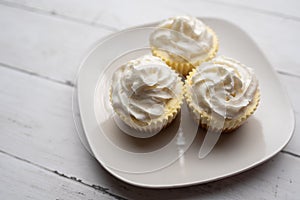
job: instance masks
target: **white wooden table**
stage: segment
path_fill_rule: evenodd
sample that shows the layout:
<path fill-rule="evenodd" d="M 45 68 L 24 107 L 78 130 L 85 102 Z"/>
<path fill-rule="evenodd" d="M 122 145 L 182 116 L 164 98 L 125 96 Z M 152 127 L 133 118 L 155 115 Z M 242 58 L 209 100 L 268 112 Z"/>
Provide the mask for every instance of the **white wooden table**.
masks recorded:
<path fill-rule="evenodd" d="M 0 200 L 19 199 L 168 199 L 300 199 L 300 189 L 300 82 L 300 3 L 296 0 L 241 1 L 237 0 L 170 1 L 162 0 L 141 1 L 137 0 L 124 1 L 74 0 L 0 0 Z M 254 39 L 268 58 L 277 72 L 290 97 L 296 116 L 296 130 L 290 143 L 277 155 L 262 165 L 238 175 L 218 181 L 186 188 L 157 190 L 135 187 L 122 182 L 108 174 L 84 148 L 76 133 L 72 115 L 71 100 L 78 65 L 89 47 L 102 37 L 124 28 L 162 19 L 179 14 L 188 14 L 196 16 L 217 17 L 225 19 L 238 25 Z"/>

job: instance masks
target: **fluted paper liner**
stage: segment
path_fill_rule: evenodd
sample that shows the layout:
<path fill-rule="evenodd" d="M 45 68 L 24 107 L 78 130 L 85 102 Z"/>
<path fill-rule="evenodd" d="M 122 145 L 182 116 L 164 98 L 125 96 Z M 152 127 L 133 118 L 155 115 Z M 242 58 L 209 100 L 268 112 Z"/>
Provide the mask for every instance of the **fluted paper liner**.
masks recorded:
<path fill-rule="evenodd" d="M 180 77 L 178 77 L 177 84 L 179 84 L 180 89 L 180 93 L 176 94 L 175 98 L 169 100 L 166 105 L 164 114 L 158 118 L 154 119 L 147 123 L 133 119 L 129 116 L 124 116 L 126 115 L 122 114 L 116 110 L 113 106 L 113 108 L 115 112 L 122 121 L 130 127 L 138 131 L 138 133 L 133 133 L 135 137 L 142 137 L 144 132 L 144 134 L 149 133 L 157 133 L 170 124 L 176 117 L 181 108 L 181 106 L 183 102 L 184 95 L 183 90 L 183 82 L 182 82 Z M 112 91 L 110 88 L 110 101 L 112 105 Z"/>
<path fill-rule="evenodd" d="M 244 114 L 239 117 L 235 119 L 230 119 L 226 118 L 224 122 L 224 124 L 222 128 L 214 126 L 214 121 L 212 121 L 212 119 L 211 115 L 203 110 L 198 110 L 200 109 L 196 108 L 195 103 L 192 98 L 192 94 L 189 88 L 192 86 L 192 77 L 196 72 L 196 70 L 193 70 L 187 77 L 186 82 L 185 80 L 184 93 L 185 97 L 190 113 L 197 124 L 198 123 L 203 128 L 207 130 L 209 128 L 213 131 L 222 131 L 222 133 L 225 133 L 233 131 L 238 128 L 254 113 L 257 108 L 259 104 L 260 98 L 260 93 L 259 89 L 257 89 L 252 101 L 250 103 L 245 109 Z"/>
<path fill-rule="evenodd" d="M 152 54 L 162 59 L 164 62 L 178 73 L 184 76 L 188 75 L 191 71 L 202 63 L 210 60 L 214 58 L 216 55 L 219 48 L 219 43 L 218 38 L 216 34 L 211 28 L 207 27 L 208 32 L 210 32 L 213 36 L 213 45 L 211 49 L 209 50 L 204 58 L 200 60 L 198 60 L 193 63 L 183 58 L 178 55 L 175 55 L 167 51 L 162 49 L 158 49 L 154 47 L 152 47 Z"/>

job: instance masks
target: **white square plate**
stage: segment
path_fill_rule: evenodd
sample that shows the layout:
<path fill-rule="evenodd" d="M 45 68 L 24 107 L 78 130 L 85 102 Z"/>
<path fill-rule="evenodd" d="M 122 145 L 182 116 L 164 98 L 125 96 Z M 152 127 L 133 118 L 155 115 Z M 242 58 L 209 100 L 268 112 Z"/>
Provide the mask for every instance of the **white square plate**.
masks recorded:
<path fill-rule="evenodd" d="M 172 142 L 176 141 L 177 131 L 176 123 L 180 123 L 180 117 L 176 118 L 177 122 L 167 129 L 166 133 L 147 139 L 136 139 L 121 133 L 115 124 L 113 118 L 113 112 L 109 102 L 108 93 L 112 71 L 109 67 L 118 56 L 125 55 L 122 59 L 112 64 L 116 67 L 126 60 L 143 53 L 149 53 L 148 37 L 152 30 L 142 27 L 155 27 L 157 23 L 150 24 L 118 32 L 100 41 L 91 51 L 82 63 L 77 82 L 77 95 L 83 128 L 89 145 L 95 157 L 111 174 L 128 183 L 139 186 L 155 188 L 179 187 L 207 182 L 236 174 L 251 168 L 269 159 L 281 150 L 288 142 L 292 135 L 294 128 L 294 115 L 286 95 L 281 86 L 276 74 L 263 54 L 257 46 L 243 30 L 228 22 L 220 19 L 206 18 L 200 18 L 207 24 L 214 29 L 219 38 L 220 45 L 219 54 L 234 58 L 249 66 L 254 68 L 260 84 L 261 100 L 257 111 L 244 125 L 234 132 L 229 134 L 222 134 L 218 142 L 211 153 L 203 159 L 198 159 L 198 154 L 204 134 L 201 130 L 195 138 L 189 138 L 189 123 L 192 123 L 184 105 L 181 112 L 181 119 L 185 119 L 186 127 L 183 131 L 186 141 L 191 143 L 183 156 L 162 167 L 155 170 L 148 170 L 156 167 L 179 149 Z M 127 53 L 137 48 L 142 48 L 131 54 Z M 171 145 L 170 149 L 161 147 Z"/>

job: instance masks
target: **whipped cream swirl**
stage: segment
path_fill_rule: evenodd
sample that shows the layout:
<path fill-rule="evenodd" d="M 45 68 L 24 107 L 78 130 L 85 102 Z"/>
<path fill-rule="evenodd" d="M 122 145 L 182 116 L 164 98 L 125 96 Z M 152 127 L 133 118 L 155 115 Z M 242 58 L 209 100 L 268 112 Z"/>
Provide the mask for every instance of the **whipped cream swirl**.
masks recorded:
<path fill-rule="evenodd" d="M 149 55 L 147 55 L 134 60 L 132 60 L 115 71 L 112 82 L 111 92 L 112 104 L 115 111 L 123 116 L 132 118 L 132 119 L 147 123 L 154 119 L 158 118 L 164 114 L 166 105 L 169 100 L 176 97 L 181 88 L 179 87 L 178 80 L 178 75 L 165 64 L 160 58 Z"/>
<path fill-rule="evenodd" d="M 186 16 L 176 16 L 168 19 L 159 24 L 156 30 L 151 34 L 150 39 L 150 45 L 155 48 L 166 51 L 176 56 L 180 56 L 184 59 L 190 62 L 195 62 L 201 60 L 206 57 L 208 52 L 212 49 L 213 45 L 213 33 L 209 32 L 206 25 L 201 21 L 194 17 Z"/>
<path fill-rule="evenodd" d="M 252 69 L 233 59 L 221 56 L 214 59 L 210 62 L 204 63 L 198 67 L 192 78 L 192 85 L 191 87 L 193 102 L 197 102 L 198 109 L 203 110 L 206 112 L 212 112 L 218 114 L 218 115 L 228 119 L 233 119 L 237 118 L 243 114 L 244 110 L 252 101 L 258 87 L 258 82 Z"/>

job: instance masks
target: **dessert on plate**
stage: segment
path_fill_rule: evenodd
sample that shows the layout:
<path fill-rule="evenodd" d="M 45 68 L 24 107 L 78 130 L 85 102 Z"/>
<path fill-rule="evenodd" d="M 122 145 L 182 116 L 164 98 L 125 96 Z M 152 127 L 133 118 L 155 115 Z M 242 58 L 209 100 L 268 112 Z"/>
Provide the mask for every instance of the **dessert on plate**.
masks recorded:
<path fill-rule="evenodd" d="M 185 82 L 185 96 L 190 111 L 193 117 L 203 128 L 217 131 L 228 132 L 232 131 L 239 127 L 253 114 L 257 107 L 260 99 L 260 94 L 258 86 L 258 81 L 254 73 L 253 69 L 248 67 L 236 60 L 223 56 L 219 56 L 208 62 L 203 63 L 189 74 Z"/>
<path fill-rule="evenodd" d="M 203 62 L 212 59 L 216 54 L 218 50 L 218 40 L 215 32 L 200 20 L 194 17 L 188 16 L 177 16 L 168 19 L 162 22 L 158 25 L 150 36 L 150 45 L 152 49 L 152 54 L 159 57 L 165 61 L 165 62 L 179 73 L 185 76 L 194 68 L 199 65 Z"/>
<path fill-rule="evenodd" d="M 134 59 L 119 67 L 114 73 L 110 90 L 110 99 L 113 109 L 120 119 L 133 129 L 138 130 L 138 134 L 143 134 L 143 132 L 158 132 L 173 121 L 180 109 L 183 99 L 183 83 L 178 74 L 164 63 L 160 58 L 150 55 L 147 55 Z M 143 135 L 134 135 L 138 137 Z"/>

